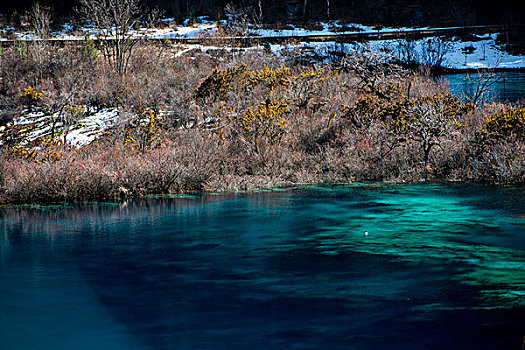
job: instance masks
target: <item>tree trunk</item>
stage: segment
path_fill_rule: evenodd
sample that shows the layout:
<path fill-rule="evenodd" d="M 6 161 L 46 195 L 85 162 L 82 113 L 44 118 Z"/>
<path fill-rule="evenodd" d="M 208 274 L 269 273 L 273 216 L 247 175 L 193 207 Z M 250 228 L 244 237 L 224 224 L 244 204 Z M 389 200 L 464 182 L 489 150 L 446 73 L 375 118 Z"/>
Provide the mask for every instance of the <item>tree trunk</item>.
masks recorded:
<path fill-rule="evenodd" d="M 303 18 L 306 19 L 307 9 L 308 0 L 304 0 L 303 5 Z"/>

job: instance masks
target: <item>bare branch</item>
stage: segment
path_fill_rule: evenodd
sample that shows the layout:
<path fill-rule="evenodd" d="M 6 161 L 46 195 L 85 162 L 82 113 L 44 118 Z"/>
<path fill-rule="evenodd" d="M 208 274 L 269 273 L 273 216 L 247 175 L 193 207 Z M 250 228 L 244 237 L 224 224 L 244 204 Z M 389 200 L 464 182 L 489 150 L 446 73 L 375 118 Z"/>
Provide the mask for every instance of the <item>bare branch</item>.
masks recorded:
<path fill-rule="evenodd" d="M 77 11 L 84 19 L 94 25 L 98 32 L 97 36 L 101 41 L 102 49 L 104 56 L 119 74 L 125 74 L 127 70 L 129 61 L 136 41 L 131 39 L 133 35 L 132 29 L 138 22 L 141 16 L 141 7 L 138 0 L 80 0 L 81 7 Z"/>

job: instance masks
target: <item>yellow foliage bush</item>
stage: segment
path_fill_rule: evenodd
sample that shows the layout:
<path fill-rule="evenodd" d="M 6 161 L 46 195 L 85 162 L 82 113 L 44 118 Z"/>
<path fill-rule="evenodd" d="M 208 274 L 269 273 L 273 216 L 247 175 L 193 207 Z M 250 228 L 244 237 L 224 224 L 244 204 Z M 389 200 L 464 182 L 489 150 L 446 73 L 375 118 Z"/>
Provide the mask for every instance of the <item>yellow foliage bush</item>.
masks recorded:
<path fill-rule="evenodd" d="M 248 108 L 244 113 L 237 118 L 240 123 L 241 130 L 246 137 L 257 146 L 260 141 L 264 139 L 273 145 L 280 144 L 290 127 L 284 114 L 287 110 L 287 106 L 284 101 L 268 100 L 263 104 Z"/>
<path fill-rule="evenodd" d="M 125 132 L 124 145 L 137 150 L 144 152 L 149 148 L 156 146 L 161 134 L 162 126 L 161 120 L 156 112 L 151 109 L 144 110 L 142 107 L 137 110 L 139 117 L 138 123 L 135 125 L 130 125 Z"/>
<path fill-rule="evenodd" d="M 11 154 L 19 158 L 38 164 L 48 162 L 52 162 L 60 160 L 64 157 L 64 149 L 66 146 L 59 140 L 47 137 L 49 138 L 42 138 L 35 141 L 29 145 L 22 146 L 22 145 L 11 147 L 10 150 Z"/>
<path fill-rule="evenodd" d="M 264 86 L 270 89 L 270 93 L 273 94 L 277 88 L 289 88 L 296 85 L 300 81 L 309 81 L 320 82 L 324 80 L 323 71 L 314 69 L 308 69 L 299 73 L 295 73 L 288 67 L 283 64 L 277 68 L 270 67 L 266 63 L 261 70 L 249 70 L 245 64 L 223 70 L 215 69 L 198 87 L 195 91 L 195 96 L 198 102 L 202 104 L 212 101 L 226 101 L 232 91 L 247 93 L 247 89 L 257 86 Z"/>
<path fill-rule="evenodd" d="M 31 86 L 27 88 L 24 88 L 24 92 L 20 93 L 19 95 L 21 98 L 23 104 L 27 105 L 30 111 L 32 110 L 33 106 L 34 106 L 43 98 L 45 91 L 41 91 L 39 92 L 37 91 L 32 87 Z"/>
<path fill-rule="evenodd" d="M 209 77 L 205 79 L 195 91 L 195 96 L 199 101 L 207 98 L 217 98 L 220 100 L 226 100 L 229 92 L 236 81 L 243 83 L 247 70 L 246 64 L 220 71 L 215 69 Z"/>
<path fill-rule="evenodd" d="M 388 100 L 379 97 L 375 94 L 369 93 L 356 99 L 354 107 L 342 106 L 342 110 L 345 116 L 351 120 L 355 120 L 355 116 L 365 116 L 368 118 L 381 120 L 390 129 L 402 134 L 406 132 L 408 125 L 419 120 L 420 116 L 414 112 L 416 106 L 426 106 L 433 110 L 439 110 L 443 117 L 454 122 L 457 127 L 462 125 L 456 121 L 457 117 L 469 111 L 472 105 L 463 105 L 458 98 L 448 93 L 425 96 L 412 99 L 404 98 L 393 100 Z M 361 123 L 366 125 L 368 123 Z"/>
<path fill-rule="evenodd" d="M 64 111 L 67 113 L 72 116 L 79 116 L 85 113 L 86 112 L 86 108 L 82 106 L 73 106 L 68 104 L 64 107 Z"/>
<path fill-rule="evenodd" d="M 525 137 L 525 107 L 508 107 L 501 109 L 493 115 L 485 120 L 485 123 L 488 131 L 496 137 L 514 135 L 518 137 Z"/>
<path fill-rule="evenodd" d="M 40 100 L 41 100 L 44 95 L 45 91 L 38 92 L 31 86 L 27 88 L 24 88 L 24 92 L 19 94 L 20 96 L 21 97 L 26 99 L 30 101 L 36 102 Z"/>
<path fill-rule="evenodd" d="M 247 77 L 247 81 L 252 84 L 264 84 L 268 86 L 272 90 L 277 87 L 281 86 L 285 87 L 290 85 L 296 77 L 293 74 L 290 69 L 283 64 L 278 68 L 271 68 L 266 65 L 260 70 L 251 71 Z"/>
<path fill-rule="evenodd" d="M 259 84 L 263 84 L 270 88 L 272 91 L 278 87 L 288 87 L 296 83 L 297 79 L 323 81 L 323 76 L 322 71 L 313 69 L 309 69 L 299 73 L 297 76 L 291 69 L 284 65 L 284 64 L 277 68 L 272 68 L 265 64 L 262 69 L 250 72 L 246 77 L 247 82 L 254 85 Z"/>

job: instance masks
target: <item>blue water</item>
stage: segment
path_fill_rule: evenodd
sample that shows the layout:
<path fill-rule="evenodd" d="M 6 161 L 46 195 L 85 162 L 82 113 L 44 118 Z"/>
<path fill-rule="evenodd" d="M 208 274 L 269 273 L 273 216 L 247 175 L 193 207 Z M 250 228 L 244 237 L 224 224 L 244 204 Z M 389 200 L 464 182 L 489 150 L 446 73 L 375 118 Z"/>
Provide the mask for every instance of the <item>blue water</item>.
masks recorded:
<path fill-rule="evenodd" d="M 521 349 L 525 330 L 525 188 L 428 184 L 395 186 L 370 184 L 345 187 L 299 189 L 245 194 L 187 196 L 178 198 L 157 198 L 120 203 L 46 207 L 0 208 L 0 349 L 20 349 L 452 349 Z"/>
<path fill-rule="evenodd" d="M 484 93 L 477 101 L 486 103 L 497 102 L 525 103 L 525 72 L 498 72 L 493 73 L 480 74 L 476 73 L 470 74 L 449 74 L 441 76 L 440 79 L 447 81 L 451 92 L 467 102 L 472 102 L 479 87 L 481 87 L 485 84 L 483 88 Z"/>

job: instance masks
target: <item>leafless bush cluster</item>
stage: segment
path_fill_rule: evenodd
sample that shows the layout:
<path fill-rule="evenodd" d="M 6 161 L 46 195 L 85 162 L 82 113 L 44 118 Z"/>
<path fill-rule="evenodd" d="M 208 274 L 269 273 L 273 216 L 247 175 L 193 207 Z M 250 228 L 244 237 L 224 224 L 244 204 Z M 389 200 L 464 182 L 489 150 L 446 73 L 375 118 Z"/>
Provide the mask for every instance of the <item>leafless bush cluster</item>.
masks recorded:
<path fill-rule="evenodd" d="M 109 143 L 101 143 L 78 149 L 63 149 L 64 156 L 53 161 L 48 161 L 38 164 L 21 159 L 3 156 L 0 159 L 1 164 L 0 181 L 1 199 L 16 203 L 39 202 L 55 202 L 89 200 L 108 200 L 153 194 L 197 190 L 203 190 L 211 173 L 207 168 L 213 169 L 217 163 L 212 147 L 202 140 L 202 135 L 186 135 L 182 139 L 198 138 L 193 143 L 201 145 L 203 149 L 188 148 L 185 144 L 167 140 L 159 147 L 142 153 L 121 144 Z"/>
<path fill-rule="evenodd" d="M 134 26 L 138 24 L 142 11 L 139 0 L 80 0 L 80 6 L 77 10 L 80 15 L 87 21 L 91 23 L 98 31 L 97 36 L 101 44 L 100 46 L 106 59 L 119 74 L 125 74 L 134 48 L 137 42 L 133 37 L 132 30 Z"/>
<path fill-rule="evenodd" d="M 178 48 L 143 44 L 135 46 L 125 75 L 116 70 L 109 61 L 97 56 L 97 49 L 87 41 L 74 47 L 47 49 L 40 62 L 30 53 L 33 47 L 12 47 L 1 52 L 3 64 L 0 68 L 0 109 L 4 114 L 2 126 L 31 109 L 49 115 L 61 110 L 74 127 L 74 108 L 119 108 L 121 118 L 113 129 L 96 142 L 79 149 L 68 147 L 59 138 L 54 144 L 53 156 L 29 157 L 31 150 L 23 151 L 4 137 L 0 150 L 0 200 L 14 202 L 93 200 L 107 200 L 158 193 L 203 190 L 240 190 L 296 184 L 366 180 L 410 181 L 440 179 L 485 181 L 510 183 L 525 181 L 525 138 L 516 136 L 525 130 L 523 111 L 510 106 L 465 104 L 450 94 L 446 87 L 425 76 L 404 70 L 366 52 L 348 57 L 334 65 L 283 65 L 280 59 L 261 51 L 215 57 L 204 52 L 180 57 L 174 55 Z M 46 144 L 38 145 L 40 154 L 46 154 Z"/>
<path fill-rule="evenodd" d="M 237 36 L 248 36 L 250 28 L 254 26 L 262 24 L 262 11 L 260 1 L 256 9 L 252 6 L 246 5 L 242 3 L 238 5 L 234 5 L 233 3 L 229 3 L 225 6 L 224 11 L 227 17 L 226 24 L 224 28 L 228 35 Z"/>
<path fill-rule="evenodd" d="M 31 27 L 35 35 L 40 39 L 46 39 L 49 37 L 50 25 L 50 9 L 41 6 L 37 1 L 29 12 L 28 16 Z"/>
<path fill-rule="evenodd" d="M 452 44 L 446 38 L 440 37 L 433 37 L 435 38 L 422 39 L 421 45 L 417 45 L 416 41 L 412 39 L 400 39 L 396 41 L 392 50 L 394 57 L 405 63 L 412 64 L 419 64 L 431 67 L 442 67 L 447 55 L 452 51 Z"/>

